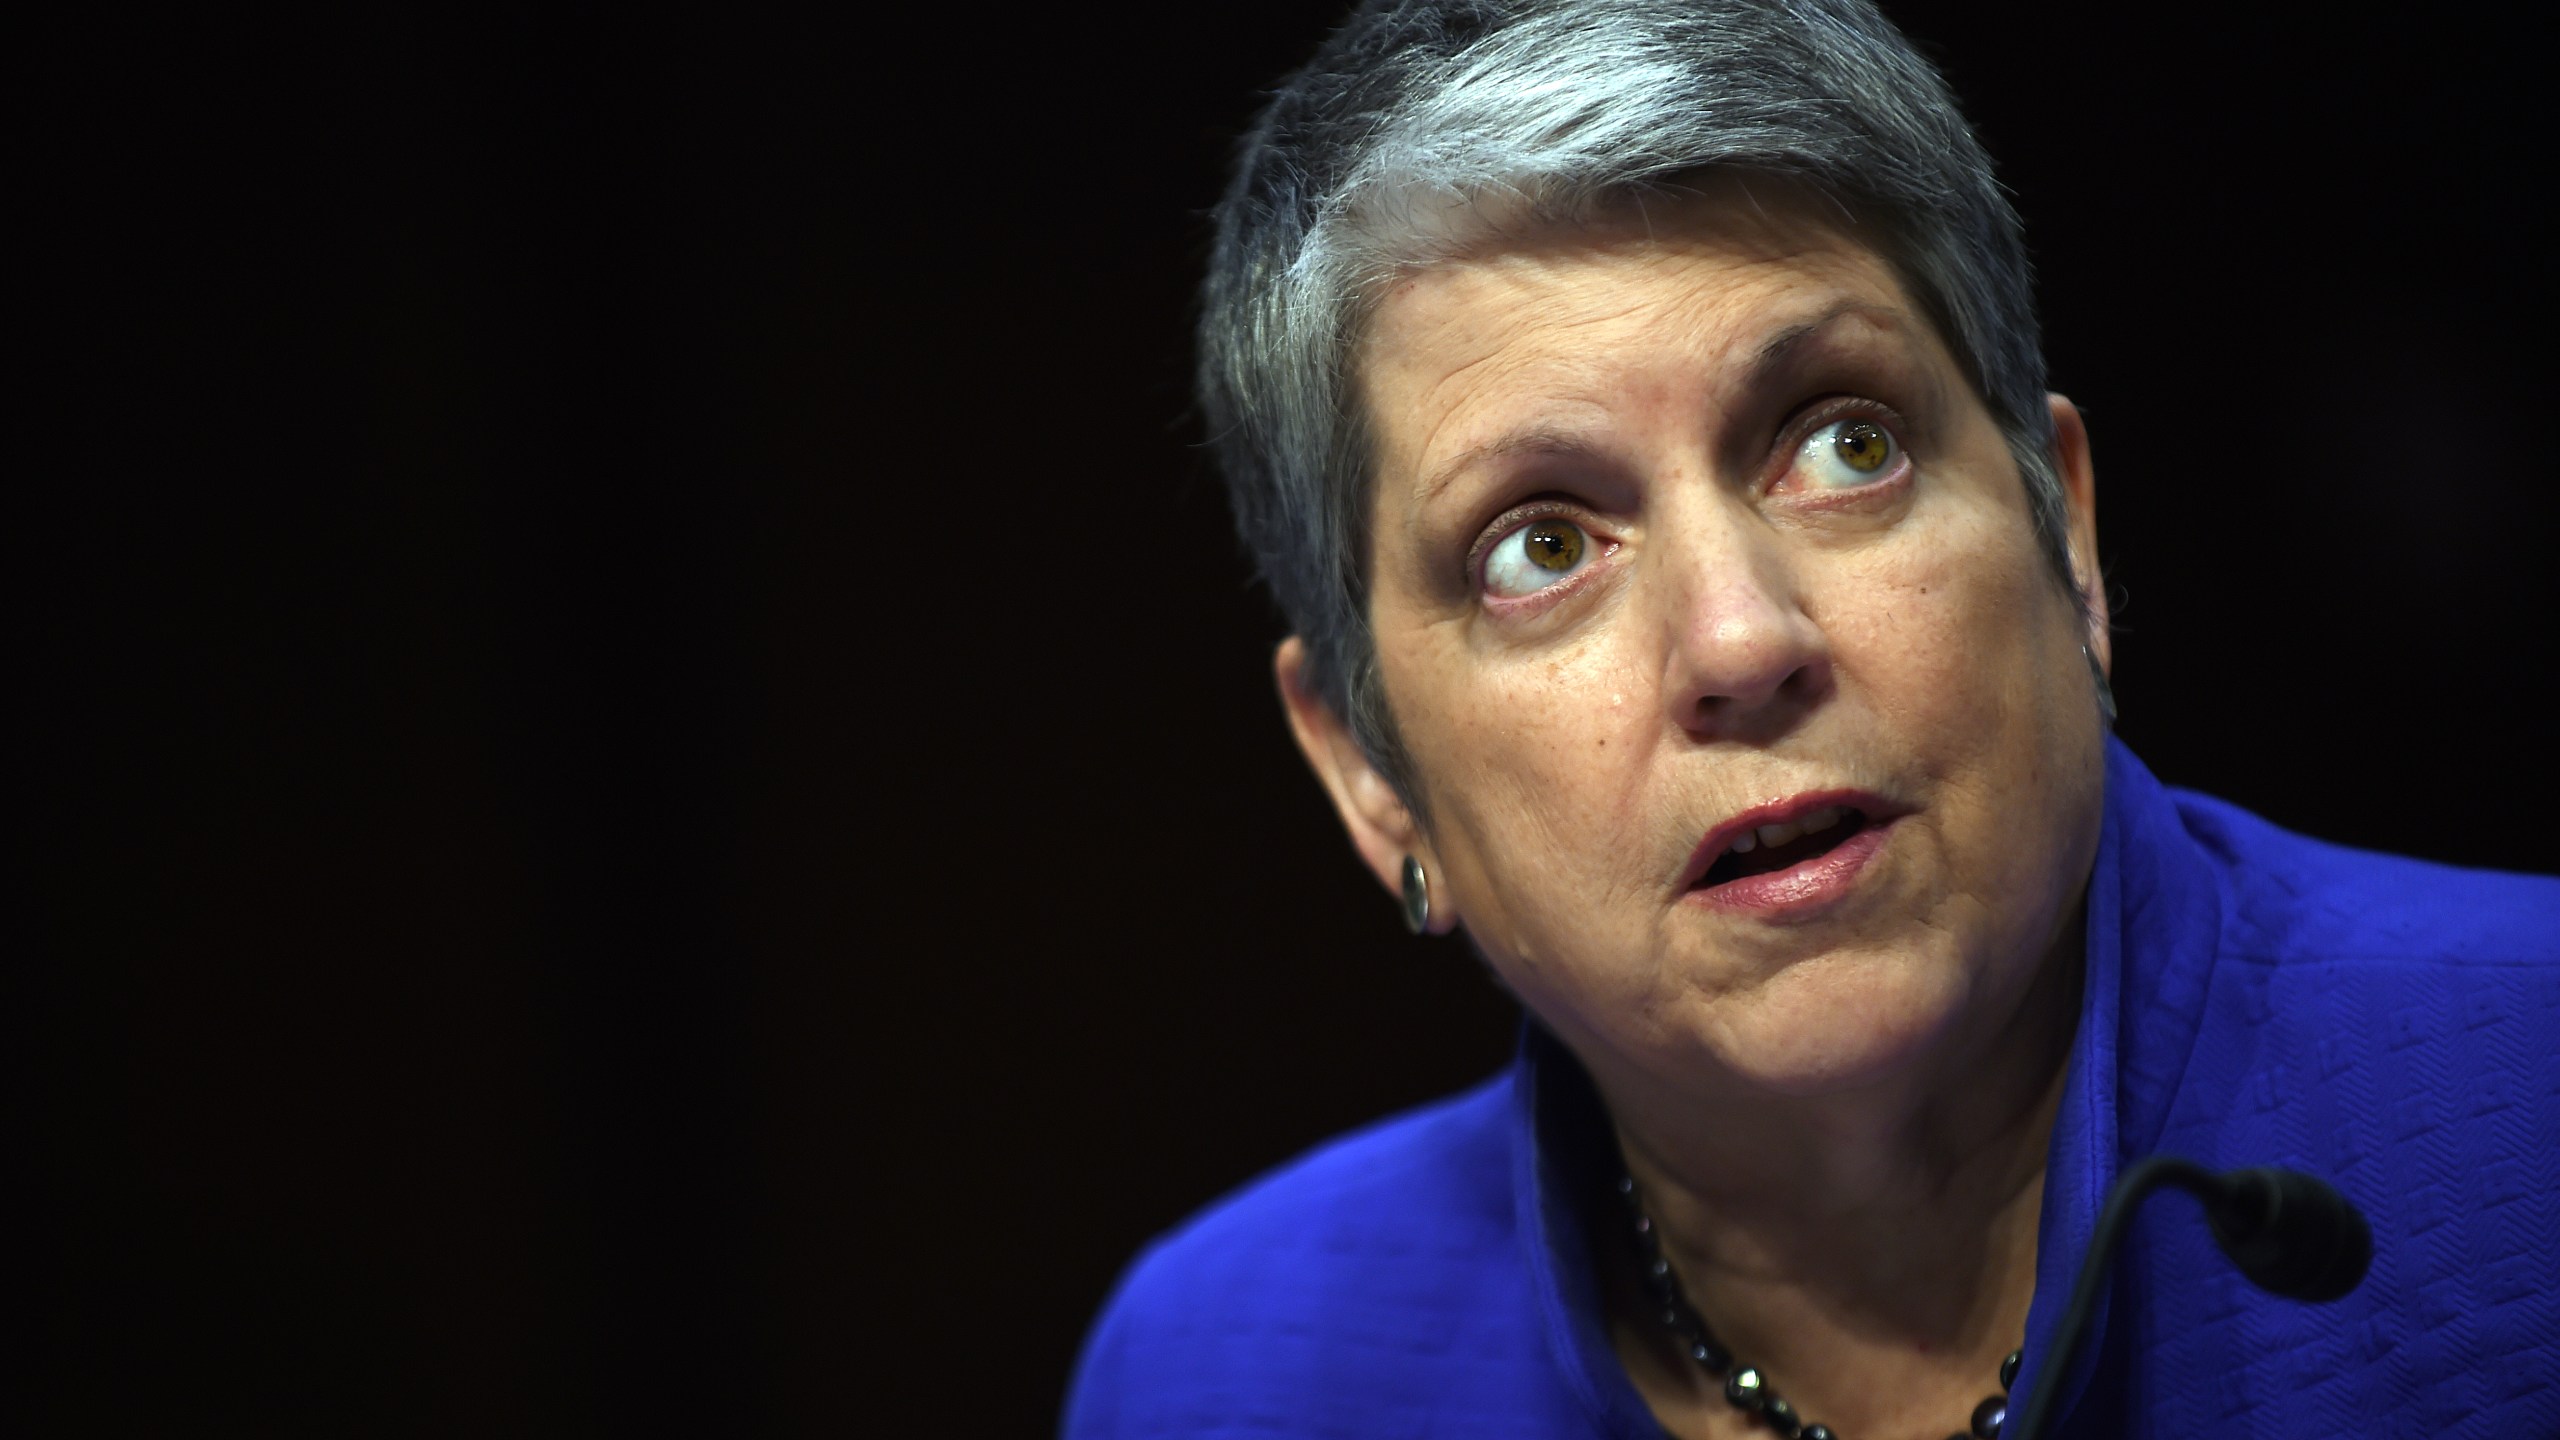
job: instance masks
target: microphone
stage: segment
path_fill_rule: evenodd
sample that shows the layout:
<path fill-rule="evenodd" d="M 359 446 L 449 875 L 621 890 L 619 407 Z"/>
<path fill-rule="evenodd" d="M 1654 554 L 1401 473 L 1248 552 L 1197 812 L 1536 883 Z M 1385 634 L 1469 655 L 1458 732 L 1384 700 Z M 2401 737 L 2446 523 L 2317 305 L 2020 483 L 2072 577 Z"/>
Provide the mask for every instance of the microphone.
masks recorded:
<path fill-rule="evenodd" d="M 2274 1294 L 2311 1302 L 2331 1302 L 2351 1292 L 2365 1276 L 2372 1254 L 2371 1232 L 2362 1214 L 2333 1187 L 2311 1175 L 2275 1167 L 2254 1167 L 2215 1176 L 2199 1171 L 2202 1183 L 2186 1185 L 2204 1198 L 2209 1227 L 2220 1249 L 2254 1284 Z"/>
<path fill-rule="evenodd" d="M 2154 1155 L 2130 1168 L 2112 1188 L 2032 1394 L 2018 1413 L 2019 1427 L 2004 1431 L 2009 1440 L 2037 1440 L 2077 1350 L 2118 1240 L 2140 1202 L 2164 1184 L 2198 1195 L 2217 1247 L 2251 1282 L 2274 1294 L 2310 1302 L 2329 1302 L 2350 1293 L 2365 1277 L 2371 1258 L 2371 1230 L 2361 1213 L 2335 1188 L 2314 1176 L 2278 1167 L 2255 1167 L 2218 1174 L 2174 1156 Z"/>

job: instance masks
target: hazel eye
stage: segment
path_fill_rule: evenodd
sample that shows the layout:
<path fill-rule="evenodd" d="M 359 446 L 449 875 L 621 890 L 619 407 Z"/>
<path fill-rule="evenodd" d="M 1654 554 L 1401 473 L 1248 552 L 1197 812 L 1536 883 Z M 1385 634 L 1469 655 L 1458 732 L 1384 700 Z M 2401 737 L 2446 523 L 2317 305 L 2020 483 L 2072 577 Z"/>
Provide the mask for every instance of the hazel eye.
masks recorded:
<path fill-rule="evenodd" d="M 1526 524 L 1504 536 L 1484 555 L 1484 586 L 1491 593 L 1508 599 L 1536 593 L 1569 577 L 1585 565 L 1593 548 L 1590 536 L 1580 527 L 1567 520 L 1548 518 Z"/>
<path fill-rule="evenodd" d="M 1873 483 L 1891 476 L 1902 451 L 1888 430 L 1869 420 L 1850 418 L 1827 423 L 1808 436 L 1799 452 L 1800 466 L 1816 488 L 1849 488 Z"/>

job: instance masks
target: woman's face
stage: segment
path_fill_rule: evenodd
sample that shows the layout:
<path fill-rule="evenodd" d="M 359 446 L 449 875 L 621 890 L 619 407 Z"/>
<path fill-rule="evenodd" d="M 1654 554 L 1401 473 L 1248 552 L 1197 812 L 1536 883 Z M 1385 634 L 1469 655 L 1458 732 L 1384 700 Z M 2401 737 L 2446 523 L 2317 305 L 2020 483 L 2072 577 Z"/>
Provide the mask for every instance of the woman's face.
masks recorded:
<path fill-rule="evenodd" d="M 2070 915 L 2096 849 L 2103 739 L 2083 642 L 2097 643 L 2037 545 L 2021 478 L 1989 412 L 1886 264 L 1789 199 L 1730 188 L 1416 273 L 1381 302 L 1356 365 L 1376 444 L 1372 614 L 1385 693 L 1414 765 L 1425 825 L 1370 849 L 1424 853 L 1435 892 L 1521 999 L 1569 1041 L 1654 1074 L 1693 1073 L 1702 1061 L 1750 1085 L 1802 1096 L 1887 1081 L 2009 1013 Z M 2094 556 L 2085 442 L 2062 405 L 2076 557 Z M 1393 831 L 1401 812 L 1340 781 Z"/>

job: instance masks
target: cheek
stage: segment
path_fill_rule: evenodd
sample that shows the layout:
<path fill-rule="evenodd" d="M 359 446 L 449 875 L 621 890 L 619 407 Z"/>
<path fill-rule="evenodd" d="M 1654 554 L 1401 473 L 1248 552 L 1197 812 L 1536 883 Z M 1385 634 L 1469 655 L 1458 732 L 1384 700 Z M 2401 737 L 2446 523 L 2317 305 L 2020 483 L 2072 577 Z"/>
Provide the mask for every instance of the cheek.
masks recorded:
<path fill-rule="evenodd" d="M 1447 684 L 1398 687 L 1399 722 L 1413 754 L 1430 757 L 1421 782 L 1430 794 L 1435 848 L 1449 874 L 1453 900 L 1473 933 L 1489 948 L 1529 956 L 1550 952 L 1614 906 L 1643 868 L 1624 865 L 1626 837 L 1638 827 L 1653 708 L 1627 660 L 1597 640 L 1547 656 L 1489 665 L 1473 655 L 1405 655 L 1402 675 L 1451 677 Z"/>
<path fill-rule="evenodd" d="M 2016 744 L 2023 733 L 2040 730 L 2049 707 L 2056 644 L 2068 647 L 2068 604 L 2038 553 L 2004 533 L 2009 526 L 1969 523 L 1933 527 L 1844 575 L 1846 600 L 1826 625 L 1845 684 L 1858 686 L 1885 722 L 1944 765 Z"/>
<path fill-rule="evenodd" d="M 1989 927 L 2037 923 L 2041 903 L 2019 905 L 2058 873 L 2051 859 L 2065 850 L 2102 765 L 2094 703 L 2078 653 L 2075 611 L 2018 518 L 1981 524 L 1922 547 L 1873 593 L 1887 597 L 1853 641 L 1843 640 L 1842 664 L 1850 679 L 1866 687 L 1884 728 L 1909 754 L 1937 790 L 1933 828 L 1951 863 L 1941 871 L 1946 889 L 1975 897 L 1974 920 Z"/>

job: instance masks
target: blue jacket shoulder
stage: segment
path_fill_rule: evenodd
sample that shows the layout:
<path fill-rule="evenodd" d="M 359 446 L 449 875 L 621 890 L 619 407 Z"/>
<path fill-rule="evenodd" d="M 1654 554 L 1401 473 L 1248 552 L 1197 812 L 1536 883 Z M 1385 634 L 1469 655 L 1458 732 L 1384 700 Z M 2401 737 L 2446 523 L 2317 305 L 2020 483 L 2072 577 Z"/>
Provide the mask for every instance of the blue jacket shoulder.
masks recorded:
<path fill-rule="evenodd" d="M 2560 963 L 2560 879 L 2464 868 L 2331 844 L 2292 833 L 2229 803 L 2191 792 L 2171 791 L 2185 828 L 2220 870 L 2226 890 L 2225 953 L 2248 957 L 2512 965 Z"/>
<path fill-rule="evenodd" d="M 1485 1286 L 1505 1283 L 1520 1267 L 1496 1262 L 1518 1244 L 1511 1197 L 1513 1076 L 1508 1071 L 1469 1091 L 1330 1141 L 1214 1203 L 1148 1248 L 1128 1269 L 1086 1343 L 1069 1403 L 1068 1436 L 1255 1433 L 1253 1416 L 1271 1419 L 1275 1403 L 1302 1422 L 1331 1395 L 1365 1406 L 1425 1380 L 1436 1367 L 1419 1349 L 1468 1332 L 1470 1316 L 1486 1310 Z"/>

